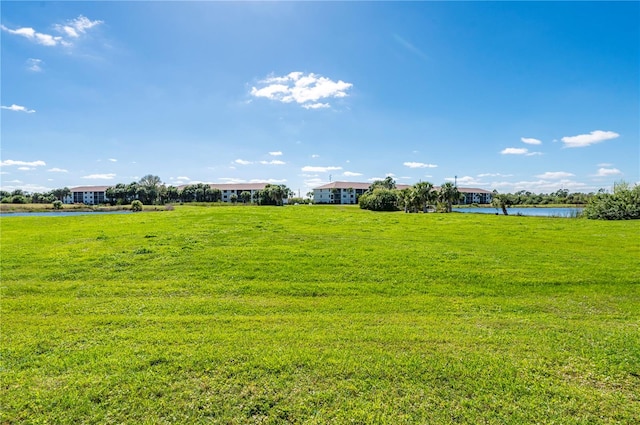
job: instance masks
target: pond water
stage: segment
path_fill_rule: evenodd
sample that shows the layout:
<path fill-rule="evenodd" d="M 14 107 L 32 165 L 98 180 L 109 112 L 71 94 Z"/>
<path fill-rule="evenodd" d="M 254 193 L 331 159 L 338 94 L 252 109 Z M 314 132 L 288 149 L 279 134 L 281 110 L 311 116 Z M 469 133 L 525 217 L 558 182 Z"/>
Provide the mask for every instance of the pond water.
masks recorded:
<path fill-rule="evenodd" d="M 65 217 L 83 215 L 92 215 L 115 214 L 131 214 L 131 211 L 121 210 L 115 211 L 60 211 L 56 212 L 52 211 L 42 212 L 4 212 L 0 213 L 0 217 Z"/>
<path fill-rule="evenodd" d="M 544 208 L 542 207 L 518 208 L 515 207 L 507 209 L 509 215 L 539 216 L 556 217 L 575 217 L 578 213 L 582 212 L 583 208 L 579 207 Z M 496 214 L 496 208 L 455 208 L 453 212 L 472 213 Z M 497 214 L 502 215 L 501 209 Z"/>

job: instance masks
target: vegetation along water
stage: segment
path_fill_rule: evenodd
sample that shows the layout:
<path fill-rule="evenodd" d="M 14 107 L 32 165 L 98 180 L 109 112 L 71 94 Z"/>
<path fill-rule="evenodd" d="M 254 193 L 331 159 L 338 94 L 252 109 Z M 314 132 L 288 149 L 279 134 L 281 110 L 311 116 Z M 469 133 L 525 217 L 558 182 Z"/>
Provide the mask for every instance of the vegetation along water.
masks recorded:
<path fill-rule="evenodd" d="M 348 206 L 310 206 L 260 207 L 240 206 L 176 206 L 174 210 L 111 215 L 0 218 L 2 301 L 0 423 L 225 423 L 360 423 L 364 424 L 463 423 L 515 424 L 530 423 L 636 423 L 640 415 L 640 257 L 639 220 L 615 221 L 472 214 L 379 213 Z"/>

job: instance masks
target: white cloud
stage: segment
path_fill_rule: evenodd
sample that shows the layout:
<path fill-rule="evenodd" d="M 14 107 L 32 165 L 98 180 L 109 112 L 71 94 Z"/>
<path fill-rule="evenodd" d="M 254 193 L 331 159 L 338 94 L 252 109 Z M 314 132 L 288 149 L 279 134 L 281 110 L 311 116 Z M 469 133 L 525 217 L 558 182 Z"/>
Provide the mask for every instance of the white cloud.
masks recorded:
<path fill-rule="evenodd" d="M 16 169 L 23 171 L 29 171 L 35 169 L 35 168 L 23 166 L 19 167 Z"/>
<path fill-rule="evenodd" d="M 94 179 L 111 180 L 115 178 L 116 174 L 112 173 L 109 173 L 105 174 L 93 174 L 81 177 L 84 179 Z"/>
<path fill-rule="evenodd" d="M 565 147 L 571 148 L 578 147 L 585 147 L 594 144 L 602 142 L 607 140 L 614 139 L 620 136 L 619 134 L 611 131 L 607 131 L 595 130 L 588 134 L 583 134 L 574 136 L 570 136 L 562 137 L 562 141 Z"/>
<path fill-rule="evenodd" d="M 615 175 L 619 175 L 623 173 L 618 169 L 614 168 L 599 168 L 597 174 L 594 176 L 599 177 L 605 177 Z"/>
<path fill-rule="evenodd" d="M 535 177 L 546 180 L 554 180 L 561 179 L 574 176 L 574 174 L 567 172 L 559 171 L 557 172 L 546 172 L 542 174 L 536 175 Z"/>
<path fill-rule="evenodd" d="M 528 156 L 541 155 L 543 154 L 540 152 L 531 152 L 526 148 L 506 148 L 500 152 L 501 154 L 506 155 L 508 154 L 513 155 L 524 155 Z"/>
<path fill-rule="evenodd" d="M 0 166 L 26 166 L 30 167 L 45 166 L 46 164 L 45 162 L 40 160 L 34 161 L 26 161 L 12 160 L 8 159 L 10 160 L 5 160 L 0 162 Z"/>
<path fill-rule="evenodd" d="M 99 20 L 92 21 L 82 15 L 80 15 L 75 19 L 68 21 L 66 25 L 61 25 L 59 24 L 55 25 L 56 30 L 67 35 L 68 36 L 74 38 L 78 38 L 81 34 L 85 34 L 87 30 L 92 28 L 104 22 Z"/>
<path fill-rule="evenodd" d="M 174 179 L 179 180 L 189 181 L 192 180 L 189 177 L 185 176 L 179 176 Z"/>
<path fill-rule="evenodd" d="M 248 181 L 250 182 L 248 183 L 262 183 L 279 184 L 283 184 L 287 182 L 287 180 L 285 179 L 252 179 Z"/>
<path fill-rule="evenodd" d="M 312 104 L 303 104 L 302 107 L 306 109 L 316 109 L 329 108 L 330 106 L 330 104 L 326 103 L 314 103 Z"/>
<path fill-rule="evenodd" d="M 455 182 L 460 185 L 464 185 L 468 186 L 475 185 L 484 185 L 484 183 L 477 179 L 473 177 L 469 176 L 465 176 L 461 177 L 448 177 L 444 179 L 446 181 Z"/>
<path fill-rule="evenodd" d="M 252 161 L 249 161 L 241 159 L 237 159 L 233 162 L 240 165 L 248 165 L 252 164 Z"/>
<path fill-rule="evenodd" d="M 478 174 L 478 177 L 482 178 L 483 177 L 507 177 L 514 176 L 511 174 L 491 173 L 484 173 L 482 174 Z"/>
<path fill-rule="evenodd" d="M 109 158 L 108 161 L 113 162 L 117 162 L 117 159 L 113 158 Z"/>
<path fill-rule="evenodd" d="M 526 144 L 537 145 L 541 145 L 542 143 L 543 142 L 539 140 L 534 138 L 527 138 L 523 137 L 522 136 L 521 141 Z"/>
<path fill-rule="evenodd" d="M 42 67 L 43 61 L 39 59 L 29 58 L 26 62 L 25 64 L 28 71 L 35 72 L 40 72 L 42 71 Z"/>
<path fill-rule="evenodd" d="M 318 158 L 321 156 L 317 154 L 313 154 L 312 153 L 311 158 Z"/>
<path fill-rule="evenodd" d="M 286 103 L 296 102 L 298 104 L 307 109 L 318 109 L 331 107 L 329 103 L 320 102 L 320 100 L 347 97 L 347 92 L 353 85 L 341 80 L 335 81 L 317 74 L 311 73 L 305 75 L 301 72 L 292 72 L 287 75 L 282 77 L 270 77 L 259 82 L 264 86 L 260 88 L 252 87 L 250 94 L 255 97 L 262 97 Z"/>
<path fill-rule="evenodd" d="M 260 164 L 267 165 L 284 165 L 287 163 L 285 162 L 280 160 L 276 160 L 266 161 L 262 160 L 264 161 L 260 161 Z"/>
<path fill-rule="evenodd" d="M 342 169 L 342 167 L 330 166 L 326 167 L 316 166 L 306 166 L 301 169 L 301 171 L 306 172 L 326 172 L 340 170 Z"/>
<path fill-rule="evenodd" d="M 27 109 L 26 107 L 14 104 L 10 105 L 12 106 L 0 106 L 1 109 L 4 109 L 19 112 L 32 113 L 36 112 L 35 110 L 31 109 Z"/>
<path fill-rule="evenodd" d="M 589 186 L 584 183 L 565 179 L 554 181 L 545 180 L 510 182 L 505 181 L 499 182 L 492 182 L 490 186 L 493 189 L 498 189 L 504 192 L 514 192 L 522 190 L 526 190 L 536 193 L 548 193 L 556 191 L 560 189 L 567 189 L 571 191 L 595 191 L 597 188 Z"/>
<path fill-rule="evenodd" d="M 14 35 L 22 36 L 34 42 L 45 46 L 68 45 L 69 43 L 63 40 L 63 38 L 59 36 L 54 36 L 47 34 L 37 32 L 33 28 L 27 27 L 20 28 L 13 30 L 3 25 L 0 25 L 0 28 L 4 31 Z"/>
<path fill-rule="evenodd" d="M 68 170 L 55 167 L 47 170 L 49 172 L 56 172 L 67 173 L 68 171 Z"/>
<path fill-rule="evenodd" d="M 344 176 L 351 177 L 362 176 L 362 173 L 353 172 L 347 171 L 346 170 L 343 174 Z"/>
<path fill-rule="evenodd" d="M 596 165 L 599 167 L 611 167 L 614 165 L 610 163 L 600 163 Z"/>
<path fill-rule="evenodd" d="M 274 156 L 281 156 L 284 154 L 280 151 L 272 151 L 274 152 L 269 152 L 269 155 Z"/>
<path fill-rule="evenodd" d="M 429 164 L 418 162 L 404 162 L 403 165 L 410 168 L 437 168 L 437 165 L 433 164 Z"/>
<path fill-rule="evenodd" d="M 12 29 L 0 24 L 0 29 L 8 33 L 24 37 L 29 40 L 38 44 L 51 47 L 56 46 L 63 46 L 67 47 L 72 46 L 71 39 L 76 39 L 85 34 L 88 30 L 104 22 L 99 20 L 92 21 L 81 15 L 71 21 L 70 19 L 66 24 L 55 24 L 54 28 L 65 36 L 55 36 L 45 33 L 41 33 L 30 27 L 24 27 L 16 29 Z"/>

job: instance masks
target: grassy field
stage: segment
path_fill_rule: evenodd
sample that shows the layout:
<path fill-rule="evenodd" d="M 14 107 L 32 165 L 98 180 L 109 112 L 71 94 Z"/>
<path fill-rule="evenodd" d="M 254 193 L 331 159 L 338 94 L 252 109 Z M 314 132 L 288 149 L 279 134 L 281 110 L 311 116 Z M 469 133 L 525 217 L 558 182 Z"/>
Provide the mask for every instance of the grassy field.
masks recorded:
<path fill-rule="evenodd" d="M 555 218 L 452 214 L 373 213 L 352 207 L 299 206 L 279 207 L 177 207 L 172 211 L 69 217 L 5 217 L 0 219 L 2 297 L 0 423 L 151 423 L 269 423 L 326 423 L 395 424 L 432 423 L 543 424 L 638 423 L 640 416 L 640 221 L 608 222 Z"/>

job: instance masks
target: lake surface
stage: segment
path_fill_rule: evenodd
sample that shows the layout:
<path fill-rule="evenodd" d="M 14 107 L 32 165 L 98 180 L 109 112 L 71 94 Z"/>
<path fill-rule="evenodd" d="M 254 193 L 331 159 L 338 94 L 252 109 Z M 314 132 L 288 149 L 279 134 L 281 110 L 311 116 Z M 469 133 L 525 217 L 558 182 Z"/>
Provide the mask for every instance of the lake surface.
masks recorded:
<path fill-rule="evenodd" d="M 115 214 L 130 214 L 133 212 L 122 210 L 118 210 L 116 211 L 61 211 L 55 212 L 51 211 L 43 212 L 4 212 L 0 213 L 0 217 L 65 217 L 83 215 L 92 215 Z"/>
<path fill-rule="evenodd" d="M 573 217 L 578 213 L 582 212 L 583 208 L 579 207 L 548 208 L 533 207 L 527 208 L 520 208 L 515 207 L 506 209 L 510 215 L 538 216 L 559 217 Z M 471 213 L 496 214 L 496 208 L 455 208 L 453 212 Z M 497 214 L 502 215 L 501 209 Z"/>

